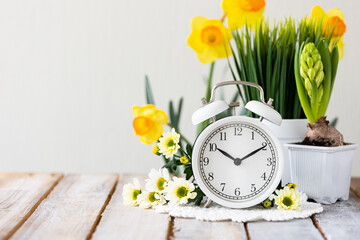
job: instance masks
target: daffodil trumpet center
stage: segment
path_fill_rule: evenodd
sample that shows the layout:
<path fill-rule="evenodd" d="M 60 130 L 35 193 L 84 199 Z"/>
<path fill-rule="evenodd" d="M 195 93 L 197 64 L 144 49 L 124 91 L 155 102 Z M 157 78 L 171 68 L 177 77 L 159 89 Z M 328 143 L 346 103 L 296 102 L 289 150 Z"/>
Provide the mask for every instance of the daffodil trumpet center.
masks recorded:
<path fill-rule="evenodd" d="M 239 0 L 240 8 L 246 11 L 256 12 L 265 7 L 265 1 L 263 0 Z"/>
<path fill-rule="evenodd" d="M 325 32 L 329 31 L 331 33 L 333 30 L 333 34 L 332 37 L 336 37 L 343 36 L 346 30 L 346 26 L 343 20 L 337 16 L 336 16 L 329 18 L 325 27 L 326 27 Z"/>
<path fill-rule="evenodd" d="M 209 46 L 216 46 L 222 42 L 222 33 L 220 29 L 218 27 L 214 26 L 208 26 L 204 28 L 203 28 L 201 32 L 201 41 L 205 44 Z"/>
<path fill-rule="evenodd" d="M 179 187 L 178 187 L 176 191 L 176 194 L 178 198 L 182 198 L 186 196 L 187 196 L 188 192 L 187 188 L 183 186 Z"/>
<path fill-rule="evenodd" d="M 150 131 L 152 126 L 152 122 L 149 118 L 142 116 L 138 116 L 140 117 L 136 117 L 133 121 L 133 125 L 136 135 L 144 135 Z"/>
<path fill-rule="evenodd" d="M 162 177 L 161 177 L 157 180 L 156 184 L 157 188 L 162 191 L 163 189 L 164 191 L 164 185 L 166 182 L 166 180 Z"/>

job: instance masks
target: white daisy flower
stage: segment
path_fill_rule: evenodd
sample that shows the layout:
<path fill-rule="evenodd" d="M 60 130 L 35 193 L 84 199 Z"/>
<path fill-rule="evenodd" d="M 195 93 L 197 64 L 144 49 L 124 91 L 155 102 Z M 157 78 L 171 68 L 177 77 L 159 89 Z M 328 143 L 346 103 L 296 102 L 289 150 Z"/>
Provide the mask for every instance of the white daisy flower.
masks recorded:
<path fill-rule="evenodd" d="M 158 192 L 160 193 L 164 191 L 164 190 L 167 186 L 170 179 L 169 173 L 167 169 L 165 168 L 163 168 L 158 171 L 154 170 L 156 169 L 151 169 L 150 173 L 149 174 L 149 179 L 146 180 L 146 184 L 145 186 L 146 190 L 151 192 L 152 191 Z"/>
<path fill-rule="evenodd" d="M 176 133 L 174 128 L 169 132 L 163 133 L 162 137 L 159 139 L 159 143 L 157 144 L 159 148 L 159 153 L 162 153 L 168 160 L 168 158 L 173 156 L 178 150 L 181 147 L 178 145 L 180 138 L 180 134 Z"/>
<path fill-rule="evenodd" d="M 168 182 L 168 186 L 166 189 L 166 194 L 165 198 L 170 201 L 169 204 L 171 206 L 182 205 L 188 203 L 188 199 L 193 199 L 197 196 L 196 192 L 192 192 L 195 190 L 195 185 L 186 180 L 182 178 L 173 177 L 173 181 Z"/>
<path fill-rule="evenodd" d="M 145 208 L 150 208 L 158 205 L 162 205 L 166 203 L 166 200 L 165 200 L 163 195 L 159 193 L 155 192 L 142 192 L 138 197 L 138 202 L 140 207 Z"/>
<path fill-rule="evenodd" d="M 141 187 L 139 183 L 138 179 L 134 178 L 133 180 L 133 184 L 131 183 L 126 184 L 123 186 L 123 190 L 122 194 L 123 198 L 123 202 L 125 205 L 134 206 L 138 205 L 138 203 L 137 199 L 139 194 L 141 194 Z"/>
<path fill-rule="evenodd" d="M 275 191 L 277 196 L 274 196 L 275 202 L 275 203 L 278 207 L 278 209 L 291 210 L 300 210 L 300 206 L 302 203 L 302 201 L 298 191 L 294 189 L 291 189 L 287 186 L 285 186 L 284 189 L 277 190 Z"/>

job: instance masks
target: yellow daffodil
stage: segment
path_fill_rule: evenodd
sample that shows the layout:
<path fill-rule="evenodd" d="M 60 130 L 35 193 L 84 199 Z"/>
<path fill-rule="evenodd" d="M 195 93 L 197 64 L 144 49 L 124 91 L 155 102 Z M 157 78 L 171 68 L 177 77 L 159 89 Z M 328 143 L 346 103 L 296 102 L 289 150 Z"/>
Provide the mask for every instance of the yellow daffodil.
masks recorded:
<path fill-rule="evenodd" d="M 187 40 L 188 45 L 194 50 L 196 51 L 199 61 L 203 63 L 210 63 L 214 62 L 217 58 L 225 58 L 231 54 L 229 43 L 232 37 L 231 33 L 223 24 L 220 20 L 214 19 L 208 19 L 204 17 L 198 16 L 192 19 L 191 23 L 192 31 L 190 35 Z"/>
<path fill-rule="evenodd" d="M 263 19 L 263 14 L 265 6 L 266 5 L 265 0 L 223 0 L 221 5 L 227 17 L 228 23 L 228 27 L 233 30 L 241 27 L 246 24 L 251 27 L 251 30 L 255 28 L 257 21 Z"/>
<path fill-rule="evenodd" d="M 346 26 L 345 22 L 344 15 L 340 9 L 338 8 L 334 8 L 325 13 L 325 11 L 319 6 L 315 6 L 312 8 L 311 15 L 307 19 L 308 22 L 313 21 L 315 21 L 316 26 L 320 21 L 322 18 L 322 31 L 325 33 L 329 31 L 333 31 L 332 39 L 330 44 L 330 48 L 335 41 L 337 45 L 339 50 L 339 58 L 342 59 L 344 52 L 343 35 L 345 34 L 346 30 Z"/>
<path fill-rule="evenodd" d="M 140 141 L 146 144 L 151 144 L 159 139 L 162 134 L 163 130 L 163 125 L 167 124 L 168 118 L 165 112 L 156 108 L 154 105 L 149 104 L 144 106 L 135 106 L 132 108 L 134 117 L 133 123 L 133 127 L 136 135 L 140 135 Z"/>

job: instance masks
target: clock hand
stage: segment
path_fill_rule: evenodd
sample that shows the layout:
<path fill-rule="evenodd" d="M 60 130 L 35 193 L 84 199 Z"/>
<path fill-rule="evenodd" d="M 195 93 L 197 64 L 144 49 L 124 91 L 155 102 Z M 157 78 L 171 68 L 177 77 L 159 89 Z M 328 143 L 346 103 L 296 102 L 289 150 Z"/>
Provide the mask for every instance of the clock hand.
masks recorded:
<path fill-rule="evenodd" d="M 239 160 L 241 160 L 242 161 L 253 155 L 261 150 L 267 146 L 267 144 L 251 152 Z"/>
<path fill-rule="evenodd" d="M 233 157 L 229 154 L 223 150 L 218 148 L 216 149 L 218 150 L 224 155 L 234 161 L 235 161 L 235 158 Z"/>

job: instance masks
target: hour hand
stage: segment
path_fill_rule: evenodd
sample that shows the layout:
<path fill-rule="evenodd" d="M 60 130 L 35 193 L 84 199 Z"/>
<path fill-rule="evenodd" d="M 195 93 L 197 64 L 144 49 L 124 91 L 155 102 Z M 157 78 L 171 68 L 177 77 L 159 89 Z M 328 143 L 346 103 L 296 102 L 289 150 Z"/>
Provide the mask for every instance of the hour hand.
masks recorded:
<path fill-rule="evenodd" d="M 221 149 L 217 148 L 218 152 L 219 151 L 224 155 L 234 161 L 235 161 L 235 158 L 233 157 L 228 153 Z"/>

